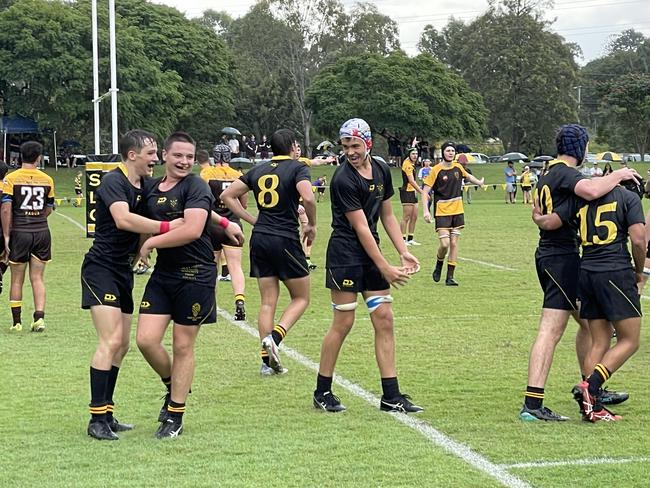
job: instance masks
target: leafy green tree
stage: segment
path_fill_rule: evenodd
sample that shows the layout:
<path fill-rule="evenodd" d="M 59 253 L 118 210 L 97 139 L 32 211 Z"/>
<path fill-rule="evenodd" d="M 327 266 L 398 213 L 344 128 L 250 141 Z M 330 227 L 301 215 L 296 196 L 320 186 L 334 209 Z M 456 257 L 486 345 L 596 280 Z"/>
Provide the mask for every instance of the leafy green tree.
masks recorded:
<path fill-rule="evenodd" d="M 577 66 L 573 58 L 574 46 L 566 43 L 560 36 L 549 31 L 549 23 L 539 19 L 541 4 L 535 1 L 508 0 L 500 3 L 493 2 L 485 13 L 452 37 L 447 55 L 451 65 L 459 71 L 472 88 L 481 94 L 490 113 L 488 122 L 489 134 L 498 137 L 503 141 L 504 149 L 510 151 L 547 152 L 557 125 L 576 119 L 577 104 L 573 95 L 577 77 Z"/>
<path fill-rule="evenodd" d="M 344 54 L 352 54 L 364 52 L 371 53 L 376 53 L 386 55 L 393 51 L 400 49 L 399 36 L 399 29 L 396 21 L 380 13 L 376 5 L 366 2 L 361 2 L 356 4 L 349 16 L 348 39 L 348 44 L 347 49 L 344 49 Z"/>
<path fill-rule="evenodd" d="M 61 2 L 37 0 L 23 0 L 0 12 L 0 84 L 3 114 L 19 114 L 35 118 L 41 127 L 61 128 L 73 125 L 80 118 L 88 117 L 91 109 L 89 101 L 88 80 L 91 69 L 91 60 L 83 46 L 83 38 L 78 28 L 87 20 Z"/>
<path fill-rule="evenodd" d="M 445 27 L 439 32 L 431 25 L 426 25 L 421 36 L 417 46 L 420 53 L 427 53 L 449 66 L 453 66 L 455 57 L 462 47 L 464 35 L 463 32 L 467 27 L 462 20 L 457 19 L 452 16 Z"/>
<path fill-rule="evenodd" d="M 618 143 L 616 149 L 624 149 L 633 145 L 642 156 L 647 152 L 650 141 L 650 74 L 627 74 L 609 83 L 602 88 L 601 92 L 603 96 L 601 110 L 607 121 L 607 124 L 612 142 Z"/>
<path fill-rule="evenodd" d="M 342 122 L 353 116 L 364 117 L 376 130 L 407 135 L 419 134 L 438 139 L 444 138 L 465 139 L 480 137 L 483 133 L 486 111 L 480 95 L 472 91 L 462 79 L 428 54 L 424 54 L 411 58 L 400 52 L 394 52 L 386 56 L 368 54 L 342 58 L 332 65 L 324 68 L 314 80 L 308 92 L 309 107 L 314 111 L 316 128 L 327 134 L 334 135 Z"/>
<path fill-rule="evenodd" d="M 223 40 L 218 36 L 212 28 L 189 20 L 175 8 L 150 3 L 143 0 L 122 0 L 116 5 L 117 13 L 123 22 L 140 30 L 144 51 L 149 59 L 159 63 L 161 71 L 179 77 L 181 81 L 180 92 L 182 97 L 180 107 L 173 107 L 176 120 L 174 128 L 186 130 L 196 138 L 200 144 L 206 144 L 216 140 L 218 128 L 231 121 L 234 114 L 234 93 L 236 85 L 232 72 L 233 68 L 233 59 Z"/>

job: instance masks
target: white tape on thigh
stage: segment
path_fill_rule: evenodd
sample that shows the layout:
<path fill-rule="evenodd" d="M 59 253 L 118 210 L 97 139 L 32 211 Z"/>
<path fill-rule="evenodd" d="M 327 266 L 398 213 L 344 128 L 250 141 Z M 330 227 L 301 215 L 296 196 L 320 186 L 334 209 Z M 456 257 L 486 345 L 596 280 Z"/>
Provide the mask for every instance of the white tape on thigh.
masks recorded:
<path fill-rule="evenodd" d="M 333 309 L 335 310 L 342 311 L 353 311 L 357 308 L 358 304 L 357 302 L 350 302 L 352 303 L 340 304 L 331 303 Z"/>
<path fill-rule="evenodd" d="M 461 230 L 459 229 L 452 229 L 451 231 L 451 235 L 460 236 L 461 234 Z"/>
<path fill-rule="evenodd" d="M 379 296 L 371 296 L 366 299 L 366 304 L 370 313 L 374 312 L 382 303 L 392 303 L 394 298 L 390 295 L 381 295 Z"/>

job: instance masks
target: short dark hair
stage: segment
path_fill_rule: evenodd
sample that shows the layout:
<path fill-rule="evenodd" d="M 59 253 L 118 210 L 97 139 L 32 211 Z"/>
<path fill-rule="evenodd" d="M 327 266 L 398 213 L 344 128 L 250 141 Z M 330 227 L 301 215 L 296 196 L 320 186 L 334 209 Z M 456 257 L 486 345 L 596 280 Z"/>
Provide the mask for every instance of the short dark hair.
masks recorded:
<path fill-rule="evenodd" d="M 201 149 L 196 152 L 196 158 L 199 163 L 202 163 L 209 162 L 209 154 L 207 150 Z"/>
<path fill-rule="evenodd" d="M 181 131 L 176 131 L 166 138 L 163 145 L 165 151 L 168 151 L 174 142 L 182 142 L 189 143 L 196 146 L 196 142 L 188 133 Z"/>
<path fill-rule="evenodd" d="M 147 143 L 151 141 L 155 142 L 156 138 L 155 135 L 144 130 L 136 129 L 127 132 L 120 138 L 119 145 L 119 151 L 124 161 L 128 158 L 128 152 L 132 150 L 139 152 Z"/>
<path fill-rule="evenodd" d="M 270 141 L 271 148 L 274 155 L 289 155 L 296 140 L 296 135 L 292 130 L 288 129 L 279 129 L 272 134 Z"/>
<path fill-rule="evenodd" d="M 43 152 L 43 147 L 41 143 L 34 141 L 27 141 L 20 146 L 21 160 L 23 163 L 32 164 L 36 162 Z"/>
<path fill-rule="evenodd" d="M 0 160 L 0 179 L 4 179 L 8 171 L 9 166 L 3 161 Z"/>

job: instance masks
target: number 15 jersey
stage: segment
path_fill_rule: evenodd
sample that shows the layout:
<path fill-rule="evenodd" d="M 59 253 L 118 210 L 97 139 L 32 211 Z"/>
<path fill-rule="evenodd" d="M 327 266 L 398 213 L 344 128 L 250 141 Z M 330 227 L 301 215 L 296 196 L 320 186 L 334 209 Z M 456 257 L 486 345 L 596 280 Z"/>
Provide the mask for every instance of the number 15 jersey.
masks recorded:
<path fill-rule="evenodd" d="M 2 202 L 12 202 L 12 231 L 27 232 L 39 232 L 48 230 L 47 219 L 47 207 L 53 207 L 54 199 L 54 183 L 52 177 L 37 169 L 21 168 L 5 176 Z"/>
<path fill-rule="evenodd" d="M 287 156 L 274 156 L 270 162 L 255 166 L 239 179 L 253 191 L 256 203 L 259 211 L 256 223 L 252 232 L 299 239 L 298 228 L 298 207 L 300 196 L 296 186 L 299 181 L 310 181 L 310 173 L 306 165 Z"/>

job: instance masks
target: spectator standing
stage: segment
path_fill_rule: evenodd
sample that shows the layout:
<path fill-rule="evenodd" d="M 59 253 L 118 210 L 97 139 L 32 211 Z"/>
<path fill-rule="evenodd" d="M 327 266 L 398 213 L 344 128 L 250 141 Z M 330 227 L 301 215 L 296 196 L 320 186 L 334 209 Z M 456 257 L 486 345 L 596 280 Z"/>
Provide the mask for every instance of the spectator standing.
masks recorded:
<path fill-rule="evenodd" d="M 232 135 L 229 141 L 228 142 L 231 152 L 231 157 L 234 158 L 239 157 L 240 153 L 240 145 L 235 135 Z"/>

